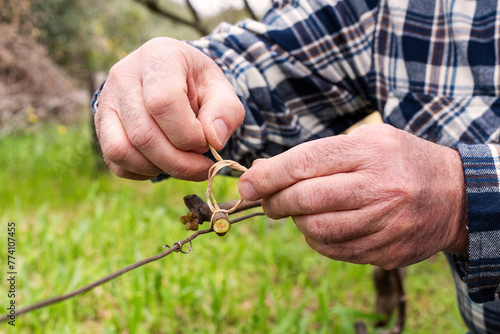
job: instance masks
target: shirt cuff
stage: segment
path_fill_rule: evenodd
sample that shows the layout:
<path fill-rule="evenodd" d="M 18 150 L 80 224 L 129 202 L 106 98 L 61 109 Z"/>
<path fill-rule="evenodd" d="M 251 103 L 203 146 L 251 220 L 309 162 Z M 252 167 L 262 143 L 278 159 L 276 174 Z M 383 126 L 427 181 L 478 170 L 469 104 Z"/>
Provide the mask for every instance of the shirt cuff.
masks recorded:
<path fill-rule="evenodd" d="M 500 170 L 500 146 L 492 144 L 469 145 L 459 144 L 458 149 L 462 159 L 467 197 L 468 227 L 468 256 L 454 256 L 456 270 L 467 285 L 468 293 L 473 302 L 480 303 L 500 299 Z"/>
<path fill-rule="evenodd" d="M 94 115 L 95 115 L 99 104 L 99 97 L 107 78 L 101 83 L 101 84 L 97 91 L 94 93 L 91 104 L 91 108 Z"/>

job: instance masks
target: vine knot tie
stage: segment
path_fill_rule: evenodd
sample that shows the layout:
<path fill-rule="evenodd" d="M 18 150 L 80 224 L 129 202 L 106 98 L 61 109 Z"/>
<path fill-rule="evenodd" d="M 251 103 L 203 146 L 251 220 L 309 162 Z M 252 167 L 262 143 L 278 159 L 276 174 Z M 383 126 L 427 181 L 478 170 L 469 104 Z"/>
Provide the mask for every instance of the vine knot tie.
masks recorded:
<path fill-rule="evenodd" d="M 218 204 L 212 191 L 213 181 L 215 176 L 219 171 L 225 167 L 229 167 L 233 169 L 245 172 L 247 168 L 234 161 L 230 160 L 224 160 L 214 148 L 210 144 L 209 146 L 210 150 L 217 161 L 213 164 L 209 170 L 208 175 L 208 182 L 206 192 L 206 202 L 212 213 L 211 220 L 211 226 L 213 227 L 214 222 L 220 213 L 227 215 L 235 211 L 244 200 L 240 197 L 239 201 L 230 209 L 221 209 Z"/>

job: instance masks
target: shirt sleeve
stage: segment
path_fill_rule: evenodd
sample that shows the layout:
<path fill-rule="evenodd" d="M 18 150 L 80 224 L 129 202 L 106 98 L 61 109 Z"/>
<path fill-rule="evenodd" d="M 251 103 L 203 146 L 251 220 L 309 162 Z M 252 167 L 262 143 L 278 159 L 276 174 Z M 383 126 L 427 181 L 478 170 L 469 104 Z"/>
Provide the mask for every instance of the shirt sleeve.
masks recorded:
<path fill-rule="evenodd" d="M 255 158 L 273 156 L 303 142 L 340 133 L 348 127 L 374 110 L 367 94 L 367 77 L 371 68 L 376 6 L 364 1 L 304 1 L 275 1 L 273 7 L 260 22 L 245 20 L 234 25 L 221 23 L 210 36 L 189 43 L 213 59 L 224 72 L 246 109 L 244 124 L 238 129 L 223 151 L 223 156 L 247 165 Z"/>
<path fill-rule="evenodd" d="M 459 144 L 458 149 L 462 158 L 467 196 L 468 214 L 468 256 L 455 256 L 455 266 L 463 281 L 467 284 L 468 293 L 473 302 L 480 303 L 495 300 L 500 300 L 500 165 L 500 144 L 487 144 L 469 145 Z"/>

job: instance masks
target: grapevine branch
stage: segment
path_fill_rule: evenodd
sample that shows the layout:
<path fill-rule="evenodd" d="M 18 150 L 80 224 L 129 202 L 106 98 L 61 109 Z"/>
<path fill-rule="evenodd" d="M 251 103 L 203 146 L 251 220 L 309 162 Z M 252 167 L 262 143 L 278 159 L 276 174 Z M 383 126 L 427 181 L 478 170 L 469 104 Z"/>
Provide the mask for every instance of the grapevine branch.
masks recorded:
<path fill-rule="evenodd" d="M 43 308 L 72 298 L 89 291 L 114 279 L 123 274 L 149 263 L 160 259 L 174 252 L 188 253 L 192 248 L 187 251 L 182 250 L 183 246 L 189 242 L 192 247 L 192 241 L 200 235 L 214 232 L 213 228 L 211 227 L 206 229 L 197 231 L 181 241 L 175 242 L 171 247 L 167 245 L 164 246 L 165 250 L 158 254 L 144 259 L 103 277 L 70 293 L 35 303 L 16 312 L 16 317 L 34 310 Z M 210 216 L 206 216 L 210 210 L 205 202 L 199 197 L 195 195 L 189 195 L 185 197 L 186 205 L 190 211 L 194 211 L 200 221 L 210 221 Z M 252 208 L 260 206 L 260 200 L 253 202 L 247 202 L 236 209 L 234 213 L 243 211 Z M 260 215 L 264 215 L 264 212 L 256 212 L 229 221 L 232 224 Z M 0 323 L 10 320 L 9 316 L 4 316 L 0 318 Z M 220 206 L 231 207 L 232 202 L 221 203 Z"/>

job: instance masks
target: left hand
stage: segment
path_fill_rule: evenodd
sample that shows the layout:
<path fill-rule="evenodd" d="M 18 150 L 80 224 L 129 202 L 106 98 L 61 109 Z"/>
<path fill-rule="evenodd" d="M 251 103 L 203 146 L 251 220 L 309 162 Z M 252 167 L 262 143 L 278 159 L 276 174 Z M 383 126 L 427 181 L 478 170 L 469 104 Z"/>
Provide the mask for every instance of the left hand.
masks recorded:
<path fill-rule="evenodd" d="M 263 199 L 263 208 L 268 216 L 275 219 L 291 216 L 311 247 L 320 253 L 332 259 L 363 264 L 372 264 L 388 269 L 420 262 L 440 251 L 456 253 L 467 253 L 467 223 L 465 187 L 461 159 L 457 151 L 424 140 L 388 125 L 364 125 L 347 135 L 341 135 L 304 143 L 270 159 L 259 159 L 239 180 L 239 192 L 247 200 Z"/>

